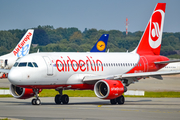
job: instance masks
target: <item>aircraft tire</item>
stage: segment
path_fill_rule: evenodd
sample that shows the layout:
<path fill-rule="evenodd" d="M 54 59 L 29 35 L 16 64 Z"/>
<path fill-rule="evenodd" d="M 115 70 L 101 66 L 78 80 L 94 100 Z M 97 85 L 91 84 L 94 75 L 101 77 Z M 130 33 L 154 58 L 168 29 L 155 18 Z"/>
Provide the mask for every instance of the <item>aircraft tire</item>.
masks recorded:
<path fill-rule="evenodd" d="M 120 97 L 116 98 L 116 99 L 119 105 L 120 103 L 120 105 L 123 104 L 124 104 L 125 100 L 124 96 L 122 94 Z"/>
<path fill-rule="evenodd" d="M 116 99 L 112 99 L 111 98 L 110 103 L 113 105 L 117 104 L 117 100 Z"/>
<path fill-rule="evenodd" d="M 33 104 L 31 105 L 36 105 L 36 99 L 32 99 L 31 103 Z"/>
<path fill-rule="evenodd" d="M 60 95 L 56 95 L 55 98 L 55 103 L 57 104 L 61 104 L 61 103 L 62 99 L 61 101 L 62 96 Z"/>
<path fill-rule="evenodd" d="M 61 98 L 63 104 L 68 104 L 69 100 L 69 96 L 65 94 L 65 96 L 64 94 Z"/>
<path fill-rule="evenodd" d="M 36 99 L 35 101 L 36 105 L 41 105 L 41 103 L 40 99 Z"/>

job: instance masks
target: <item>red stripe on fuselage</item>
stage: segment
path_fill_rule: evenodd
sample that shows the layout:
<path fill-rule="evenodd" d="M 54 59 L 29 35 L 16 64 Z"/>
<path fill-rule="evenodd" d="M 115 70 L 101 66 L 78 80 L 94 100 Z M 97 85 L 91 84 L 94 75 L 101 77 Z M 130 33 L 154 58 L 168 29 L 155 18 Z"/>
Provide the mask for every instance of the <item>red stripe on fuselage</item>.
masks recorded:
<path fill-rule="evenodd" d="M 25 88 L 40 89 L 54 89 L 58 88 L 67 89 L 72 89 L 87 90 L 93 90 L 94 89 L 94 85 L 86 84 L 72 84 L 68 85 L 17 85 L 20 87 Z"/>

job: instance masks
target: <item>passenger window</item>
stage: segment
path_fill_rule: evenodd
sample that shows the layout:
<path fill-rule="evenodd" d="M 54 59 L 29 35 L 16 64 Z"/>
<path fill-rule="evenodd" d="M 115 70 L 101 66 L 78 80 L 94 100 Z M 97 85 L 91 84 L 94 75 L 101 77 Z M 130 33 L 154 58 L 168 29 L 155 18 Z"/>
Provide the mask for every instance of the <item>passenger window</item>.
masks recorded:
<path fill-rule="evenodd" d="M 27 62 L 21 62 L 23 63 L 19 63 L 18 67 L 25 67 L 27 64 Z"/>
<path fill-rule="evenodd" d="M 33 67 L 32 63 L 30 61 L 28 64 L 28 67 Z"/>
<path fill-rule="evenodd" d="M 17 67 L 19 63 L 17 61 L 14 65 L 14 67 Z"/>
<path fill-rule="evenodd" d="M 33 64 L 35 67 L 39 67 L 38 66 L 34 61 Z"/>

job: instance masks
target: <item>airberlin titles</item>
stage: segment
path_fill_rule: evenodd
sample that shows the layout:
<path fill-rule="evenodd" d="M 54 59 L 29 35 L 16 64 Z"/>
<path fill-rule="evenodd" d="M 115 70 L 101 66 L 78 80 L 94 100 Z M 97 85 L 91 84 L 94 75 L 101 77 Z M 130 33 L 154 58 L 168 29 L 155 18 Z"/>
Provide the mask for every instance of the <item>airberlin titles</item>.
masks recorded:
<path fill-rule="evenodd" d="M 86 56 L 86 60 L 78 59 L 80 60 L 75 60 L 71 58 L 68 56 L 67 55 L 67 59 L 66 59 L 61 56 L 60 58 L 62 59 L 57 59 L 56 62 L 56 66 L 58 71 L 61 72 L 66 72 L 70 71 L 70 69 L 71 67 L 73 71 L 76 72 L 79 70 L 83 72 L 92 70 L 93 71 L 103 71 L 103 68 L 101 60 L 97 59 L 98 60 L 94 60 L 90 55 L 90 57 Z"/>
<path fill-rule="evenodd" d="M 22 42 L 18 44 L 17 48 L 15 48 L 15 50 L 13 52 L 15 56 L 16 56 L 16 55 L 24 45 L 29 39 L 30 41 L 30 37 L 33 35 L 31 34 L 33 33 L 29 32 Z"/>

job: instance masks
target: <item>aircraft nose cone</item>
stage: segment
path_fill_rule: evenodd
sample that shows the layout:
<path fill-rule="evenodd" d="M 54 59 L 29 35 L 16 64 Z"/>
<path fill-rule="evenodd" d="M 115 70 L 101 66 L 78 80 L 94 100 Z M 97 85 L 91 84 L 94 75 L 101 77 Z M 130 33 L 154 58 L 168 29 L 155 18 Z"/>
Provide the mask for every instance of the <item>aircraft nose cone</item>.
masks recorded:
<path fill-rule="evenodd" d="M 20 85 L 22 78 L 22 72 L 21 74 L 18 70 L 12 69 L 11 69 L 8 75 L 8 79 L 10 82 L 11 83 L 15 85 Z"/>

